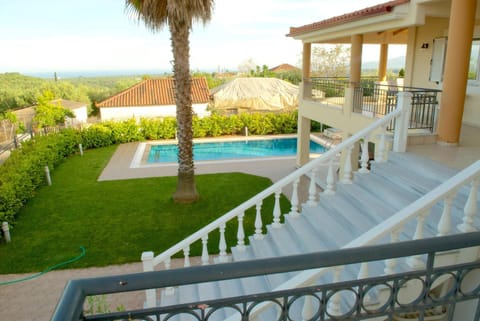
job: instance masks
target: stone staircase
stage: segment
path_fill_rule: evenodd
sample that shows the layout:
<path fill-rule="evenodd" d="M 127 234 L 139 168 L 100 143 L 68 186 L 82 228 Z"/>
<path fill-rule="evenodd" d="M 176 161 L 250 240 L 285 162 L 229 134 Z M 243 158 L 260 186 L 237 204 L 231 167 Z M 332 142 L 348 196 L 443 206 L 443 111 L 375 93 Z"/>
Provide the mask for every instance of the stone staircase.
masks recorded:
<path fill-rule="evenodd" d="M 354 172 L 352 184 L 336 183 L 336 191 L 331 196 L 321 192 L 315 204 L 301 204 L 301 214 L 285 214 L 281 224 L 272 224 L 265 226 L 266 233 L 262 235 L 253 235 L 248 237 L 248 245 L 238 245 L 231 248 L 230 261 L 240 261 L 308 253 L 312 252 L 337 250 L 345 246 L 420 198 L 456 174 L 456 171 L 433 161 L 412 154 L 390 152 L 386 162 L 372 162 L 368 173 Z M 273 291 L 302 272 L 292 272 L 282 274 L 270 275 L 183 286 L 161 290 L 158 305 L 164 306 Z M 457 191 L 450 208 L 451 228 L 448 234 L 461 233 L 457 226 L 461 225 L 464 219 L 464 207 L 471 192 L 467 185 Z M 440 234 L 442 215 L 445 211 L 442 202 L 434 204 L 424 222 L 422 233 L 422 238 L 433 237 Z M 315 278 L 315 284 L 321 284 L 354 279 L 361 273 L 360 264 L 348 266 L 337 273 L 330 271 Z M 406 222 L 398 232 L 389 234 L 379 239 L 376 243 L 386 243 L 418 238 L 417 220 L 413 219 Z M 403 272 L 414 268 L 406 259 L 386 266 L 384 262 L 374 262 L 369 265 L 369 275 L 382 275 L 386 273 Z M 216 310 L 209 320 L 226 320 L 234 313 L 233 309 Z M 264 311 L 262 316 L 257 320 L 274 320 L 277 312 L 272 308 Z M 348 297 L 338 298 L 338 305 L 335 309 L 347 309 L 350 305 Z M 297 314 L 297 319 L 301 320 L 302 306 L 292 309 L 290 313 Z M 475 217 L 473 223 L 476 228 L 480 227 L 479 217 Z M 378 302 L 378 296 L 372 295 L 371 304 Z M 191 320 L 186 316 L 178 316 L 178 320 Z"/>

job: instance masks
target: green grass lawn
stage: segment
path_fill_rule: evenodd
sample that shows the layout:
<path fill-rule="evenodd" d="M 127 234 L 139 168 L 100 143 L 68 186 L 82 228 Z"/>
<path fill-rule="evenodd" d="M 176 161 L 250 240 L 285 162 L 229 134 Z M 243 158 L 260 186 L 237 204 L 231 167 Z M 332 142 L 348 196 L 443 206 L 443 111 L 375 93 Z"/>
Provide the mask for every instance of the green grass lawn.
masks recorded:
<path fill-rule="evenodd" d="M 176 177 L 167 177 L 98 182 L 97 178 L 115 150 L 116 146 L 103 148 L 86 151 L 83 157 L 76 155 L 69 158 L 52 171 L 52 186 L 44 186 L 38 189 L 34 198 L 23 208 L 11 233 L 12 243 L 0 243 L 0 273 L 16 273 L 41 271 L 53 265 L 67 260 L 80 254 L 80 246 L 86 247 L 86 257 L 66 267 L 70 268 L 101 266 L 139 261 L 142 252 L 150 250 L 158 254 L 245 201 L 271 184 L 270 179 L 239 173 L 200 175 L 196 177 L 197 187 L 202 199 L 195 204 L 181 205 L 173 203 L 171 197 L 176 187 Z M 270 223 L 272 219 L 273 197 L 262 206 L 264 223 Z M 247 236 L 253 234 L 254 208 L 246 212 L 245 227 Z M 236 244 L 236 220 L 227 224 L 227 243 Z M 218 231 L 209 236 L 209 248 L 213 251 L 218 252 Z M 191 250 L 191 255 L 200 255 L 201 244 L 195 244 Z M 287 212 L 289 208 L 288 200 L 282 196 L 282 212 Z"/>

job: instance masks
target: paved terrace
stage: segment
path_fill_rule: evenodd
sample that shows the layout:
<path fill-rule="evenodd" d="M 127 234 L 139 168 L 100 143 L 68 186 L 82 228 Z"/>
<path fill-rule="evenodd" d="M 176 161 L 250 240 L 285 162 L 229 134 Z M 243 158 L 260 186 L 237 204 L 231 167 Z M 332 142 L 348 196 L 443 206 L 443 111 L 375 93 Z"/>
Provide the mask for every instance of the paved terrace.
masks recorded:
<path fill-rule="evenodd" d="M 54 271 L 35 279 L 15 284 L 0 286 L 0 312 L 1 320 L 31 321 L 44 321 L 49 320 L 68 280 L 72 279 L 140 272 L 142 268 L 140 263 L 110 266 L 101 268 L 73 269 Z M 420 155 L 431 158 L 451 167 L 459 169 L 464 168 L 480 158 L 480 128 L 464 126 L 460 145 L 453 147 L 434 144 L 426 145 L 409 146 L 408 151 Z M 136 149 L 137 143 L 120 145 L 98 180 L 176 175 L 176 166 L 169 166 L 134 168 L 129 168 Z M 196 173 L 206 173 L 235 171 L 270 177 L 274 182 L 295 169 L 295 159 L 290 159 L 247 162 L 225 162 L 221 164 L 197 164 Z M 127 309 L 143 307 L 144 291 L 125 294 L 120 294 L 109 298 L 109 303 L 112 310 L 121 304 Z M 12 274 L 8 275 L 0 275 L 0 282 L 11 280 L 31 275 L 29 274 Z M 173 268 L 183 265 L 183 259 L 172 261 Z"/>

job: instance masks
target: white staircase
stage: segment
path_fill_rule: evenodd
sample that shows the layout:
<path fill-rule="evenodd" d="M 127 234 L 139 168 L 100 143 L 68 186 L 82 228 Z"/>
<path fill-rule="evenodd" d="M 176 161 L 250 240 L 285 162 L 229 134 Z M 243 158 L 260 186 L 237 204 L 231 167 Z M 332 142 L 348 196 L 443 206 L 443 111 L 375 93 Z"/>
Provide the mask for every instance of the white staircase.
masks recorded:
<path fill-rule="evenodd" d="M 168 269 L 172 255 L 184 251 L 186 266 L 190 264 L 188 256 L 190 245 L 197 241 L 203 243 L 202 265 L 228 261 L 238 261 L 335 250 L 342 248 L 417 239 L 479 230 L 480 219 L 477 215 L 478 203 L 478 187 L 480 180 L 480 160 L 461 173 L 427 159 L 403 152 L 390 152 L 386 158 L 386 131 L 383 130 L 377 150 L 376 161 L 371 162 L 368 171 L 365 152 L 361 155 L 359 172 L 351 172 L 348 167 L 344 168 L 342 178 L 336 177 L 331 160 L 340 152 L 346 153 L 347 164 L 354 144 L 360 141 L 365 148 L 369 137 L 379 129 L 384 129 L 391 119 L 403 116 L 398 110 L 375 125 L 359 133 L 328 152 L 320 159 L 315 160 L 220 218 L 165 252 L 155 257 L 152 252 L 145 252 L 142 256 L 145 271 L 150 271 L 163 262 Z M 343 267 L 262 276 L 147 291 L 146 307 L 172 305 L 279 290 L 308 285 L 328 283 L 406 271 L 425 264 L 422 257 L 412 257 L 405 260 L 390 259 L 384 262 L 365 263 Z M 276 199 L 272 223 L 264 226 L 260 213 L 263 199 L 273 194 Z M 292 207 L 289 213 L 282 216 L 279 203 L 280 192 L 288 184 L 293 184 Z M 247 246 L 243 224 L 245 209 L 256 208 L 255 234 L 248 237 Z M 232 219 L 238 224 L 237 245 L 227 250 L 225 239 L 225 227 Z M 308 201 L 298 205 L 299 176 L 309 174 Z M 221 232 L 218 253 L 212 255 L 207 252 L 208 234 L 217 229 Z M 334 315 L 349 307 L 349 299 L 341 296 L 332 299 L 330 307 Z M 274 320 L 276 311 L 265 304 L 257 307 L 258 313 L 263 313 L 259 320 Z M 234 311 L 222 309 L 215 312 L 210 320 L 227 320 Z M 300 319 L 309 313 L 300 303 L 298 309 L 291 309 Z M 317 177 L 317 169 L 322 164 L 330 169 L 324 178 Z M 320 178 L 327 186 L 323 192 L 316 183 Z M 378 301 L 378 293 L 371 298 L 372 305 Z M 457 257 L 453 254 L 447 260 Z M 336 183 L 343 180 L 347 183 Z"/>

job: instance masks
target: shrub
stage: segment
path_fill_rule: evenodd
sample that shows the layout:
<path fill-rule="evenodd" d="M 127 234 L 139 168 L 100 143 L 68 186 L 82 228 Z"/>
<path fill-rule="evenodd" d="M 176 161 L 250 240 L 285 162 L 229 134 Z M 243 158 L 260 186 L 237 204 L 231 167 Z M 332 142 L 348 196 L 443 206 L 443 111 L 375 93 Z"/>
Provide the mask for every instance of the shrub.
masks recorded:
<path fill-rule="evenodd" d="M 80 141 L 79 133 L 73 130 L 65 130 L 57 134 L 52 134 L 36 137 L 29 141 L 22 143 L 21 148 L 14 150 L 2 166 L 2 170 L 0 173 L 0 221 L 7 221 L 13 224 L 16 215 L 21 208 L 34 194 L 35 189 L 45 183 L 45 165 L 52 169 L 65 159 L 65 157 L 75 152 Z"/>

